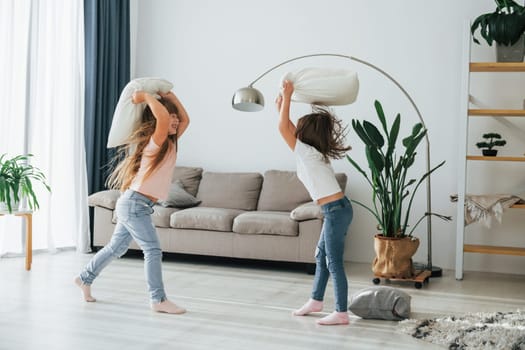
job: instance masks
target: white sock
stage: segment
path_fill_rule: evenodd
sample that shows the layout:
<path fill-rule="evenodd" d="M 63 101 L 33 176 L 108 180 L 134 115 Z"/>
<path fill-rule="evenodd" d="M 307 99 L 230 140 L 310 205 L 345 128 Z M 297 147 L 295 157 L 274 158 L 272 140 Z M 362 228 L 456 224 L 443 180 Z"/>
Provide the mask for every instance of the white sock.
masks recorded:
<path fill-rule="evenodd" d="M 312 299 L 309 299 L 301 308 L 294 311 L 293 310 L 293 315 L 298 316 L 303 316 L 308 314 L 312 312 L 318 312 L 322 311 L 323 307 L 323 302 L 321 301 L 316 300 Z"/>
<path fill-rule="evenodd" d="M 322 325 L 345 325 L 349 324 L 349 320 L 348 313 L 346 312 L 339 312 L 335 311 L 330 314 L 322 318 L 317 321 L 317 324 Z"/>

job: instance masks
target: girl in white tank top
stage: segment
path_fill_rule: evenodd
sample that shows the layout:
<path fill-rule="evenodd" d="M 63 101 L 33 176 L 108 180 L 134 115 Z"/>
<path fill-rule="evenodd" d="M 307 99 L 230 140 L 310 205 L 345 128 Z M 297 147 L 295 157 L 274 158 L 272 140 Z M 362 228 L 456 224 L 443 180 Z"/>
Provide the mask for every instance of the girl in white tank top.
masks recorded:
<path fill-rule="evenodd" d="M 324 217 L 322 229 L 316 251 L 316 269 L 311 297 L 302 307 L 292 313 L 296 316 L 301 316 L 316 312 L 322 311 L 326 285 L 329 277 L 333 279 L 335 302 L 335 311 L 316 322 L 322 325 L 344 325 L 350 323 L 347 311 L 348 288 L 343 259 L 346 234 L 353 217 L 353 213 L 351 204 L 342 191 L 336 180 L 334 171 L 330 163 L 330 159 L 338 159 L 343 157 L 350 148 L 344 145 L 345 128 L 338 119 L 326 109 L 315 105 L 313 112 L 298 119 L 297 128 L 290 119 L 290 112 L 291 96 L 294 90 L 292 82 L 284 81 L 282 89 L 276 100 L 277 108 L 279 112 L 279 130 L 283 138 L 296 157 L 298 177 L 303 183 L 314 201 L 321 206 Z"/>

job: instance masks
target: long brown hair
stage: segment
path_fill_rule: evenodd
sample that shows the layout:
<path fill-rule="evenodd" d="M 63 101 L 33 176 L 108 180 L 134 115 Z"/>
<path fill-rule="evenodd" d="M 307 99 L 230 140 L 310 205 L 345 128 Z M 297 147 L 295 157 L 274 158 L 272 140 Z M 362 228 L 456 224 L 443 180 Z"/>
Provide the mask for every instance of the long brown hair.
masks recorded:
<path fill-rule="evenodd" d="M 108 188 L 123 191 L 129 188 L 133 179 L 139 170 L 143 152 L 155 130 L 156 124 L 156 119 L 148 105 L 143 112 L 140 125 L 129 138 L 126 145 L 119 148 L 115 157 L 111 160 L 110 165 L 117 164 L 107 179 L 106 183 Z M 168 137 L 157 152 L 145 174 L 144 179 L 151 175 L 163 161 L 165 156 L 170 153 L 174 146 L 177 151 L 177 139 L 176 134 L 172 135 L 168 135 Z M 179 113 L 176 105 L 167 99 L 160 97 L 159 102 L 164 105 L 170 114 Z"/>
<path fill-rule="evenodd" d="M 335 116 L 326 106 L 318 105 L 312 105 L 312 113 L 305 115 L 298 120 L 295 135 L 300 141 L 317 149 L 324 157 L 327 162 L 330 158 L 337 159 L 343 158 L 345 154 L 352 147 L 344 145 L 347 127 L 342 125 L 342 121 Z"/>

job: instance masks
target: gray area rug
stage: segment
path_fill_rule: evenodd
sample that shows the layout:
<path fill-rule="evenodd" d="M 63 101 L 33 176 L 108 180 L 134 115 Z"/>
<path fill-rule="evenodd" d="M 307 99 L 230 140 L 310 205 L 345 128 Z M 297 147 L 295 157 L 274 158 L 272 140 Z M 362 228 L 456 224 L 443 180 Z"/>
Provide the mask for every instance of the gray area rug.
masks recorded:
<path fill-rule="evenodd" d="M 399 322 L 399 326 L 401 331 L 414 337 L 423 340 L 436 344 L 444 345 L 450 349 L 494 349 L 517 350 L 525 350 L 525 311 L 512 312 L 476 313 L 454 316 L 449 316 L 422 320 L 410 319 Z"/>

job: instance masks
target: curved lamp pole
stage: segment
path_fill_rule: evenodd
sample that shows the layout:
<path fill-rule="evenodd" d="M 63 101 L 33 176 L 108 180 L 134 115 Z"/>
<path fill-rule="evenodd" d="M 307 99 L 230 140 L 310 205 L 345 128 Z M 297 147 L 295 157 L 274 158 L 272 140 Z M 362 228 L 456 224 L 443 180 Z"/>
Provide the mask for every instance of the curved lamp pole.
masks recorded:
<path fill-rule="evenodd" d="M 422 125 L 426 129 L 425 123 L 419 109 L 412 98 L 404 88 L 393 77 L 383 70 L 376 66 L 364 60 L 351 56 L 341 54 L 323 53 L 319 53 L 295 57 L 278 64 L 270 68 L 260 75 L 247 86 L 236 91 L 232 99 L 232 107 L 235 109 L 248 112 L 259 111 L 264 108 L 264 98 L 261 92 L 253 87 L 254 84 L 270 72 L 290 62 L 306 58 L 324 56 L 345 58 L 360 63 L 377 71 L 387 78 L 397 86 L 407 98 L 414 109 Z M 432 271 L 432 277 L 439 277 L 443 274 L 440 268 L 432 266 L 432 225 L 430 212 L 432 214 L 431 205 L 431 186 L 430 175 L 426 180 L 427 204 L 427 226 L 428 246 L 427 250 L 428 256 L 427 269 Z M 427 172 L 430 172 L 430 142 L 427 134 L 425 134 L 426 148 L 426 166 Z"/>

